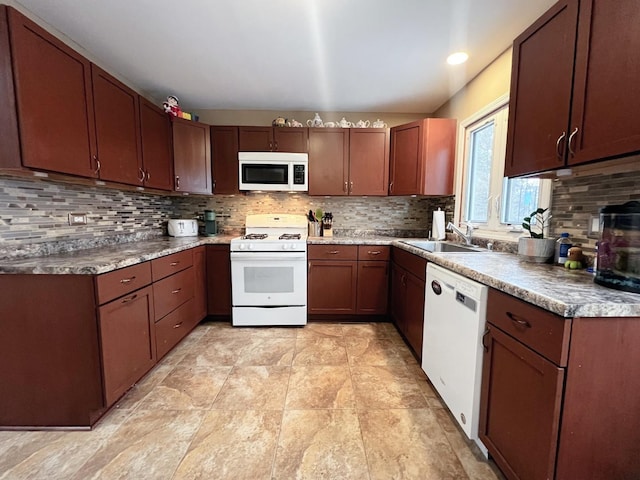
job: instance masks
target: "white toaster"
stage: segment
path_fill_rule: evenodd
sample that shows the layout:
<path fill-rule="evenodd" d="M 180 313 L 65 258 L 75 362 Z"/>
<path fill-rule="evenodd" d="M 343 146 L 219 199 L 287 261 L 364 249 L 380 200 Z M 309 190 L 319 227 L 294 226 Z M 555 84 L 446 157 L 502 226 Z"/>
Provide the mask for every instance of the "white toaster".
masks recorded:
<path fill-rule="evenodd" d="M 198 223 L 196 219 L 169 219 L 168 222 L 168 235 L 175 237 L 181 237 L 198 236 Z"/>

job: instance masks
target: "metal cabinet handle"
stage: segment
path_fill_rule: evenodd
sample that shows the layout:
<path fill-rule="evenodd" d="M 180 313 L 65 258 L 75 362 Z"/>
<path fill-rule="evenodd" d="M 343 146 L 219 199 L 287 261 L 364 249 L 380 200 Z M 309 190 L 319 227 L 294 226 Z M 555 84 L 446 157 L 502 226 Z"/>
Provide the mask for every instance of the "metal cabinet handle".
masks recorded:
<path fill-rule="evenodd" d="M 173 327 L 173 329 L 176 329 L 181 327 L 183 323 L 184 322 L 180 322 L 176 324 Z"/>
<path fill-rule="evenodd" d="M 141 168 L 139 168 L 140 177 L 137 179 L 141 182 L 144 182 L 145 177 L 145 173 L 143 169 Z"/>
<path fill-rule="evenodd" d="M 134 280 L 137 277 L 135 276 L 131 276 L 133 277 L 121 279 L 120 282 L 122 284 L 127 284 Z"/>
<path fill-rule="evenodd" d="M 326 253 L 333 255 L 337 254 L 340 252 L 337 250 L 332 250 L 334 251 L 329 251 Z"/>
<path fill-rule="evenodd" d="M 381 251 L 367 251 L 367 254 L 370 255 L 377 255 L 381 254 Z"/>
<path fill-rule="evenodd" d="M 150 173 L 147 169 L 146 174 L 146 180 L 149 181 L 150 177 Z"/>
<path fill-rule="evenodd" d="M 133 295 L 129 297 L 124 298 L 121 303 L 127 303 L 136 299 L 138 295 L 136 294 Z"/>
<path fill-rule="evenodd" d="M 277 152 L 278 148 L 278 143 L 279 142 L 275 141 L 274 146 L 274 150 L 276 150 Z"/>
<path fill-rule="evenodd" d="M 346 193 L 348 191 L 347 186 L 348 188 L 348 182 L 346 181 L 345 180 L 344 185 L 343 191 Z"/>
<path fill-rule="evenodd" d="M 349 192 L 352 192 L 353 188 L 353 181 L 351 181 L 349 185 Z"/>
<path fill-rule="evenodd" d="M 392 182 L 394 181 L 390 182 L 389 187 L 389 193 L 392 193 L 393 191 L 393 186 L 394 182 Z"/>
<path fill-rule="evenodd" d="M 181 262 L 179 261 L 173 261 L 175 262 L 171 262 L 170 265 L 171 266 L 176 266 Z"/>
<path fill-rule="evenodd" d="M 100 172 L 101 168 L 101 163 L 99 159 L 98 159 L 96 155 L 93 155 L 93 160 L 94 160 L 96 164 L 96 168 L 94 171 L 95 174 L 97 174 Z"/>
<path fill-rule="evenodd" d="M 560 145 L 562 141 L 566 136 L 566 132 L 564 130 L 561 135 L 558 138 L 556 142 L 556 154 L 557 158 L 561 161 L 563 160 L 563 156 L 560 147 Z"/>
<path fill-rule="evenodd" d="M 172 289 L 171 294 L 176 294 L 178 293 L 183 289 L 179 288 L 174 290 L 173 291 Z"/>
<path fill-rule="evenodd" d="M 311 268 L 311 262 L 308 262 L 308 272 L 310 272 Z"/>
<path fill-rule="evenodd" d="M 578 127 L 576 127 L 572 133 L 570 135 L 568 139 L 568 149 L 571 156 L 575 156 L 575 152 L 572 147 L 572 143 L 575 136 L 578 132 Z"/>
<path fill-rule="evenodd" d="M 176 190 L 179 190 L 180 188 L 180 177 L 178 176 L 175 177 L 176 183 Z"/>
<path fill-rule="evenodd" d="M 269 145 L 269 150 L 272 151 L 273 151 L 273 144 L 270 140 Z"/>
<path fill-rule="evenodd" d="M 518 316 L 510 312 L 507 312 L 506 314 L 512 322 L 513 322 L 520 326 L 527 328 L 531 328 L 531 324 L 527 321 L 518 317 Z"/>
<path fill-rule="evenodd" d="M 487 327 L 484 332 L 481 341 L 482 345 L 485 352 L 488 352 L 489 350 L 489 346 L 485 343 L 485 339 L 488 334 L 490 333 L 490 329 Z"/>

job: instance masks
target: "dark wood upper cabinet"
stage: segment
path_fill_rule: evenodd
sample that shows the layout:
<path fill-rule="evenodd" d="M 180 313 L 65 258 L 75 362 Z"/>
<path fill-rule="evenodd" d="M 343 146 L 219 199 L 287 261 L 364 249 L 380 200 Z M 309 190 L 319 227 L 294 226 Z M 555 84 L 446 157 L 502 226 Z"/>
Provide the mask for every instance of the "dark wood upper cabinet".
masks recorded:
<path fill-rule="evenodd" d="M 175 178 L 174 187 L 176 191 L 201 194 L 211 194 L 211 185 L 212 181 L 211 170 L 211 160 L 210 129 L 209 125 L 173 117 L 172 121 L 174 156 L 174 172 Z"/>
<path fill-rule="evenodd" d="M 308 150 L 308 128 L 280 127 L 241 126 L 239 129 L 239 151 L 258 151 L 262 152 L 267 151 L 274 151 L 300 153 L 306 153 Z"/>
<path fill-rule="evenodd" d="M 22 164 L 27 167 L 89 177 L 97 177 L 96 148 L 90 62 L 81 55 L 11 7 L 8 11 L 16 101 L 19 123 L 22 158 Z"/>
<path fill-rule="evenodd" d="M 508 176 L 557 168 L 564 165 L 564 150 L 569 135 L 567 122 L 569 118 L 578 13 L 578 2 L 571 0 L 559 2 L 514 41 L 513 53 L 505 175 Z"/>
<path fill-rule="evenodd" d="M 91 64 L 96 134 L 98 150 L 97 158 L 99 167 L 99 179 L 134 185 L 143 185 L 146 176 L 142 166 L 141 139 L 140 130 L 140 116 L 138 94 L 106 72 L 95 65 Z"/>
<path fill-rule="evenodd" d="M 391 128 L 391 143 L 389 195 L 453 195 L 453 176 L 455 157 L 456 119 L 428 118 Z"/>
<path fill-rule="evenodd" d="M 388 129 L 372 128 L 355 128 L 350 130 L 349 147 L 349 194 L 356 195 L 386 196 L 388 192 L 389 176 L 389 143 L 390 137 Z"/>
<path fill-rule="evenodd" d="M 580 0 L 580 6 L 572 108 L 570 127 L 571 132 L 577 130 L 569 146 L 568 164 L 572 165 L 599 159 L 615 157 L 640 151 L 640 127 L 637 119 L 640 108 L 640 90 L 638 86 L 640 74 L 640 3 L 635 0 L 620 0 L 613 2 L 590 0 Z"/>
<path fill-rule="evenodd" d="M 20 143 L 18 127 L 18 120 L 16 112 L 15 92 L 12 72 L 9 30 L 7 14 L 8 10 L 6 6 L 0 4 L 0 104 L 4 106 L 0 111 L 0 168 L 16 169 L 20 169 L 22 166 L 20 155 Z"/>
<path fill-rule="evenodd" d="M 167 114 L 161 109 L 144 98 L 139 96 L 140 127 L 144 176 L 144 186 L 164 190 L 173 190 L 173 167 L 171 122 Z"/>
<path fill-rule="evenodd" d="M 213 184 L 213 194 L 235 194 L 239 193 L 239 169 L 238 154 L 239 148 L 238 127 L 232 126 L 211 126 L 211 141 Z"/>
<path fill-rule="evenodd" d="M 640 19 L 640 4 L 632 0 L 609 2 L 594 0 L 564 0 L 556 4 L 514 41 L 510 107 L 505 176 L 515 176 L 545 171 L 583 163 L 629 155 L 640 151 L 640 132 L 636 119 L 640 104 L 637 83 L 640 72 L 640 32 L 636 27 Z"/>
<path fill-rule="evenodd" d="M 274 127 L 273 140 L 274 138 L 274 150 L 282 152 L 303 153 L 308 153 L 308 128 L 290 127 Z"/>
<path fill-rule="evenodd" d="M 350 130 L 341 128 L 309 128 L 309 195 L 348 195 L 349 142 Z"/>

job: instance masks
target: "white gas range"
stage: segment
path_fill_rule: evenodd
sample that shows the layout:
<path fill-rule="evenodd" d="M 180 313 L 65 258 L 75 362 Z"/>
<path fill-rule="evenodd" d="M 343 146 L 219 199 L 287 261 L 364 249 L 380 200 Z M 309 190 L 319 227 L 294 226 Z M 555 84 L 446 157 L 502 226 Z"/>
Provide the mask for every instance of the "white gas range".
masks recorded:
<path fill-rule="evenodd" d="M 246 236 L 231 239 L 232 315 L 232 325 L 239 326 L 305 325 L 307 320 L 307 243 L 307 217 L 303 215 L 279 214 L 259 214 L 246 216 Z"/>

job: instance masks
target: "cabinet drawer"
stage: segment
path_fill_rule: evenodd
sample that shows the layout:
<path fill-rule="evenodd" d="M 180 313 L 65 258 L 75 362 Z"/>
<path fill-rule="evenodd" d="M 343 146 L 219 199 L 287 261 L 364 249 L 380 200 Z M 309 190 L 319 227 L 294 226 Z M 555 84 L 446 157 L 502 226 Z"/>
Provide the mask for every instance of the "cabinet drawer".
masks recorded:
<path fill-rule="evenodd" d="M 193 322 L 189 321 L 193 319 L 193 301 L 190 300 L 175 310 L 155 324 L 156 342 L 156 356 L 158 360 L 168 353 L 177 343 L 189 333 L 193 326 Z"/>
<path fill-rule="evenodd" d="M 414 254 L 408 252 L 397 247 L 392 248 L 392 261 L 417 277 L 422 281 L 426 281 L 426 267 L 427 263 L 426 259 Z"/>
<path fill-rule="evenodd" d="M 182 304 L 186 302 L 194 296 L 194 275 L 192 267 L 178 273 L 153 284 L 154 299 L 155 321 L 159 320 Z"/>
<path fill-rule="evenodd" d="M 388 261 L 390 257 L 390 246 L 370 245 L 362 245 L 358 247 L 358 260 L 365 261 L 373 260 Z"/>
<path fill-rule="evenodd" d="M 152 277 L 154 282 L 193 265 L 193 258 L 192 249 L 169 255 L 151 261 Z"/>
<path fill-rule="evenodd" d="M 490 289 L 488 297 L 487 320 L 541 355 L 561 366 L 566 366 L 567 362 L 571 320 L 554 314 L 494 289 Z"/>
<path fill-rule="evenodd" d="M 145 262 L 140 264 L 120 269 L 104 274 L 96 276 L 96 285 L 98 304 L 101 305 L 119 297 L 134 291 L 151 283 L 151 267 L 150 262 Z"/>
<path fill-rule="evenodd" d="M 344 245 L 331 244 L 327 245 L 310 245 L 308 249 L 308 260 L 315 260 L 328 259 L 337 260 L 357 260 L 358 256 L 358 247 L 354 245 Z"/>

